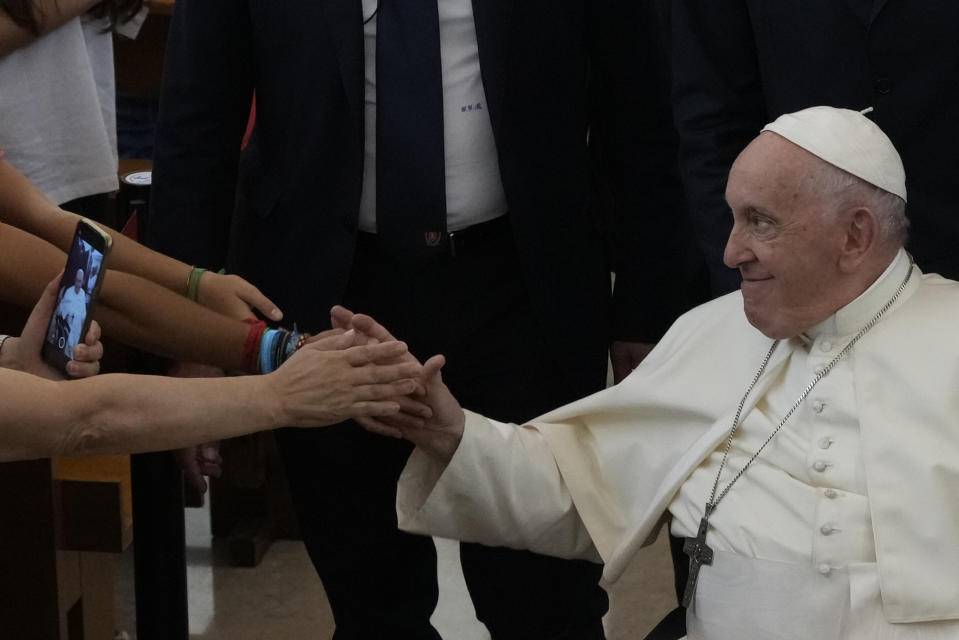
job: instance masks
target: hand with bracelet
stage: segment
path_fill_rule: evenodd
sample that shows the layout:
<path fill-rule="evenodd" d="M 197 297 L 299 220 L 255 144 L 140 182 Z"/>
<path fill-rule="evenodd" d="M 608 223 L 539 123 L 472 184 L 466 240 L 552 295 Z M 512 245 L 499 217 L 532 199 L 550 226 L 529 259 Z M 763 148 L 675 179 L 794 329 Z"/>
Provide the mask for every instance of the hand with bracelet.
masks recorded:
<path fill-rule="evenodd" d="M 193 267 L 187 277 L 187 296 L 194 301 L 227 316 L 242 319 L 250 318 L 252 309 L 257 311 L 275 323 L 283 319 L 283 314 L 277 306 L 254 286 L 239 276 Z"/>

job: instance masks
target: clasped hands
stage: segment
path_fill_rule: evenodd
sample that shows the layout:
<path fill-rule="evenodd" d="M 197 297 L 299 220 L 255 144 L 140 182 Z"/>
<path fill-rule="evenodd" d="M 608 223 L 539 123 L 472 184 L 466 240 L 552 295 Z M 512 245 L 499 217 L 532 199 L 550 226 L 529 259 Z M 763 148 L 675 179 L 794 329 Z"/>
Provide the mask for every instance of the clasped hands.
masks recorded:
<path fill-rule="evenodd" d="M 354 420 L 370 432 L 390 437 L 406 439 L 428 454 L 443 462 L 449 462 L 461 440 L 465 424 L 465 414 L 455 398 L 443 382 L 441 370 L 445 363 L 444 355 L 435 355 L 422 364 L 408 351 L 404 350 L 393 363 L 406 363 L 419 365 L 419 373 L 415 380 L 415 385 L 408 394 L 393 397 L 388 400 L 395 403 L 397 410 L 385 411 L 378 415 L 355 416 Z M 356 343 L 375 344 L 388 344 L 396 340 L 385 328 L 369 316 L 354 313 L 341 306 L 335 306 L 331 311 L 331 321 L 335 331 L 352 331 Z"/>

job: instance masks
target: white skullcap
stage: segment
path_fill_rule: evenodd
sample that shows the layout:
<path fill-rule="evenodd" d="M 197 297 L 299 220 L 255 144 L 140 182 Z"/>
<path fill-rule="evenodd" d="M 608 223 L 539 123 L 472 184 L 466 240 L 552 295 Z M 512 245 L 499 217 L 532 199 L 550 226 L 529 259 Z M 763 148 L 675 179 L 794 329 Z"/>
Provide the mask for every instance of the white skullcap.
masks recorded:
<path fill-rule="evenodd" d="M 873 109 L 862 112 L 825 106 L 815 106 L 794 113 L 782 115 L 761 130 L 773 132 L 829 163 L 869 183 L 906 200 L 905 172 L 900 156 L 886 134 L 871 120 L 863 114 Z"/>

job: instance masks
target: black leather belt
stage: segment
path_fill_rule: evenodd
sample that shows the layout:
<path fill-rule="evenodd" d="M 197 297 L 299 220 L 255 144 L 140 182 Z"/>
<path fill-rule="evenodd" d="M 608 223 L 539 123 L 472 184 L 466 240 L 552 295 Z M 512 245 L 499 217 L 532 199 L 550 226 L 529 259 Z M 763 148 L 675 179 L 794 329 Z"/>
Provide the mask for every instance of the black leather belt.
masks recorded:
<path fill-rule="evenodd" d="M 436 249 L 438 255 L 446 254 L 454 257 L 458 255 L 497 240 L 508 239 L 510 234 L 509 214 L 504 214 L 494 219 L 476 224 L 457 231 L 445 232 Z M 358 241 L 363 244 L 377 244 L 377 234 L 360 231 L 358 235 Z"/>

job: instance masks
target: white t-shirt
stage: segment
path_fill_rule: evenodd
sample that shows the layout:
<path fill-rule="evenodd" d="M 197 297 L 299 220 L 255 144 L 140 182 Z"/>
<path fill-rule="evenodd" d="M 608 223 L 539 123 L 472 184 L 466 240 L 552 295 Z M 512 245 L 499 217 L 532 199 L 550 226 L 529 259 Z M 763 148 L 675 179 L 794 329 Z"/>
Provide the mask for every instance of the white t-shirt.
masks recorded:
<path fill-rule="evenodd" d="M 0 59 L 0 145 L 6 150 L 6 159 L 55 203 L 60 204 L 80 197 L 113 191 L 118 188 L 117 171 L 115 92 L 112 33 L 104 32 L 105 22 L 84 16 L 72 20 L 30 44 Z"/>
<path fill-rule="evenodd" d="M 508 210 L 499 170 L 497 154 L 480 71 L 479 55 L 471 0 L 444 0 L 438 4 L 439 13 L 442 69 L 447 216 L 447 229 L 454 231 L 498 217 Z M 363 185 L 359 222 L 359 229 L 370 232 L 376 231 L 376 17 L 364 25 L 365 45 L 365 151 Z M 363 19 L 373 16 L 377 0 L 363 0 Z"/>

